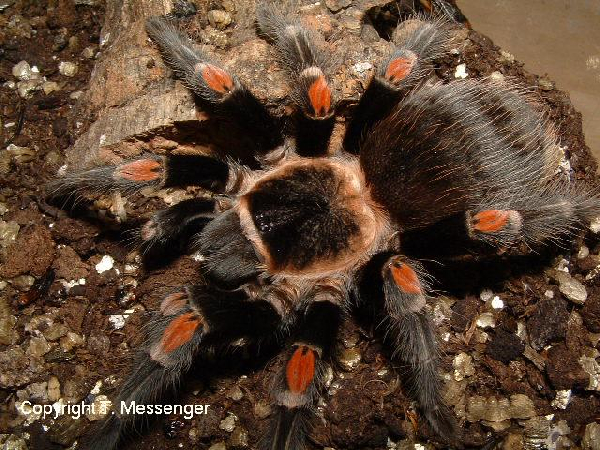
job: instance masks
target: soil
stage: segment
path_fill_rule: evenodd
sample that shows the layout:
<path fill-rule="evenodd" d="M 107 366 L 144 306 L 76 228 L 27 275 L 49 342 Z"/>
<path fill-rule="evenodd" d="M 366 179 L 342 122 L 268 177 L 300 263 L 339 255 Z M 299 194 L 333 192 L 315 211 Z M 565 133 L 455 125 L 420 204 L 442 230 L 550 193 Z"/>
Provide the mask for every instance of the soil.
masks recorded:
<path fill-rule="evenodd" d="M 0 321 L 0 444 L 19 443 L 7 448 L 58 449 L 71 447 L 91 426 L 90 418 L 65 417 L 28 422 L 16 412 L 16 402 L 51 403 L 58 399 L 49 387 L 57 377 L 64 401 L 93 402 L 100 394 L 111 397 L 125 373 L 139 337 L 145 311 L 155 309 L 164 291 L 194 280 L 198 264 L 186 255 L 165 268 L 145 273 L 139 266 L 139 256 L 127 245 L 131 225 L 119 224 L 119 211 L 99 201 L 68 214 L 44 201 L 43 184 L 54 177 L 65 162 L 64 153 L 93 120 L 77 102 L 78 91 L 85 90 L 96 60 L 104 14 L 103 2 L 66 0 L 15 1 L 0 12 L 0 210 L 1 215 Z M 435 320 L 439 326 L 448 401 L 459 418 L 467 448 L 588 448 L 581 442 L 600 412 L 600 387 L 589 386 L 597 363 L 600 326 L 600 247 L 597 235 L 585 230 L 566 248 L 525 255 L 510 254 L 449 259 L 443 267 L 431 265 L 439 294 L 432 302 Z M 315 448 L 356 449 L 417 448 L 415 442 L 434 448 L 447 448 L 416 415 L 376 333 L 363 317 L 345 326 L 343 347 L 310 444 Z M 236 347 L 227 355 L 198 362 L 187 379 L 178 404 L 209 404 L 208 414 L 189 420 L 175 415 L 156 421 L 127 448 L 226 448 L 254 448 L 268 424 L 269 383 L 278 365 L 277 348 L 251 349 Z M 436 72 L 441 80 L 453 80 L 456 66 L 465 63 L 469 77 L 477 78 L 498 72 L 531 88 L 548 112 L 570 162 L 573 178 L 595 184 L 596 164 L 585 145 L 580 116 L 571 105 L 568 94 L 554 89 L 550 81 L 529 73 L 483 35 L 470 30 L 463 51 L 443 57 Z M 36 90 L 30 98 L 22 98 L 11 85 L 13 67 L 25 59 L 50 81 L 56 81 L 61 89 L 48 94 Z M 154 210 L 164 208 L 163 197 L 137 195 L 127 200 L 128 224 L 138 224 Z M 568 299 L 555 273 L 557 266 L 582 283 L 588 297 L 583 304 Z M 383 35 L 395 19 L 392 7 L 371 10 L 374 27 Z M 71 78 L 58 71 L 60 61 L 76 62 L 79 71 Z M 552 404 L 560 391 L 570 391 L 570 400 L 563 409 Z M 226 430 L 223 420 L 234 414 L 234 432 Z M 108 254 L 114 261 L 111 268 L 100 272 Z M 19 225 L 14 242 L 5 229 Z M 343 103 L 341 111 L 351 115 L 352 103 Z M 493 308 L 495 296 L 504 303 L 502 308 Z M 352 365 L 352 354 L 360 354 L 360 362 Z M 18 147 L 33 150 L 18 155 Z M 123 318 L 123 327 L 114 326 Z"/>

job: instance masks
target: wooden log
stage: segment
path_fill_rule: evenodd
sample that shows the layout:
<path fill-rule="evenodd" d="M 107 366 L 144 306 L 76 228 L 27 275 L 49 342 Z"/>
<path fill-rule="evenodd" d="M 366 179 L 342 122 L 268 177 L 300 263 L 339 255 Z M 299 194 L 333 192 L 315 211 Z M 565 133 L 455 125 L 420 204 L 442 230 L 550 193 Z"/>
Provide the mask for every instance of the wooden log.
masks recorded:
<path fill-rule="evenodd" d="M 101 53 L 91 77 L 88 89 L 77 105 L 78 112 L 83 117 L 95 117 L 95 121 L 79 136 L 67 153 L 68 163 L 77 168 L 87 167 L 96 163 L 112 161 L 150 151 L 159 153 L 167 151 L 208 151 L 235 146 L 235 142 L 228 134 L 196 108 L 192 96 L 179 81 L 175 81 L 164 65 L 158 52 L 145 33 L 144 22 L 149 16 L 166 14 L 171 8 L 172 0 L 107 0 L 106 20 L 101 35 Z M 223 2 L 225 12 L 231 16 L 232 22 L 224 31 L 213 27 L 208 20 L 208 2 L 198 2 L 199 12 L 195 19 L 198 30 L 193 37 L 224 62 L 257 96 L 280 114 L 289 113 L 285 106 L 288 89 L 284 74 L 275 62 L 273 50 L 265 40 L 257 36 L 254 21 L 254 0 L 242 0 L 233 2 Z M 374 63 L 385 53 L 388 43 L 382 39 L 364 34 L 366 10 L 389 2 L 378 0 L 354 0 L 336 15 L 323 3 L 317 3 L 300 8 L 299 18 L 322 32 L 326 38 L 332 38 L 328 45 L 334 58 L 341 63 L 332 83 L 338 98 L 343 98 L 345 103 L 355 101 L 370 76 Z"/>

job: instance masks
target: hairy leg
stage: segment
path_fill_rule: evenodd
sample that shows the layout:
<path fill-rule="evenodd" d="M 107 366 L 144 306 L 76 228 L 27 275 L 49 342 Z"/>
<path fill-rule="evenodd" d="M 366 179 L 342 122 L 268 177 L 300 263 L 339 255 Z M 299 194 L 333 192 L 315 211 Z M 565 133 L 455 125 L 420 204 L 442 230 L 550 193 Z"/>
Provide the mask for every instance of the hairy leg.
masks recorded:
<path fill-rule="evenodd" d="M 87 448 L 91 450 L 108 450 L 116 448 L 123 437 L 144 423 L 145 418 L 127 412 L 134 403 L 138 405 L 156 404 L 169 393 L 176 393 L 182 376 L 189 370 L 194 359 L 199 352 L 210 349 L 222 349 L 239 338 L 260 339 L 275 335 L 282 321 L 282 313 L 268 300 L 250 299 L 244 290 L 224 291 L 208 286 L 196 286 L 167 295 L 162 302 L 159 311 L 155 313 L 146 327 L 147 336 L 146 343 L 137 351 L 132 370 L 122 386 L 114 404 L 118 407 L 89 441 Z"/>
<path fill-rule="evenodd" d="M 449 443 L 457 441 L 457 429 L 454 417 L 443 401 L 442 382 L 439 371 L 440 359 L 437 336 L 426 305 L 426 293 L 429 288 L 430 280 L 420 264 L 401 255 L 393 255 L 386 253 L 375 256 L 361 274 L 358 281 L 356 294 L 363 307 L 369 305 L 373 306 L 374 320 L 378 325 L 377 330 L 390 350 L 391 361 L 401 371 L 404 390 L 416 403 L 419 411 L 434 432 Z"/>
<path fill-rule="evenodd" d="M 483 200 L 471 210 L 454 214 L 426 227 L 413 230 L 403 235 L 403 249 L 411 253 L 424 254 L 462 254 L 469 252 L 485 250 L 476 243 L 486 243 L 491 249 L 496 248 L 504 249 L 522 243 L 534 248 L 551 243 L 559 246 L 568 243 L 575 232 L 588 225 L 600 215 L 600 200 L 593 193 L 560 184 L 551 184 L 545 188 L 533 188 L 520 197 L 512 196 L 503 197 L 499 195 Z"/>
<path fill-rule="evenodd" d="M 208 223 L 215 218 L 218 211 L 217 200 L 206 198 L 192 198 L 181 202 L 167 209 L 155 213 L 139 230 L 140 250 L 145 267 L 150 269 L 167 264 L 190 248 L 190 242 L 193 236 L 201 232 Z"/>
<path fill-rule="evenodd" d="M 245 137 L 244 146 L 244 163 L 261 156 L 278 147 L 284 142 L 277 122 L 268 111 L 240 81 L 207 52 L 200 49 L 176 27 L 173 20 L 163 16 L 150 18 L 145 25 L 149 37 L 157 44 L 165 62 L 184 83 L 197 97 L 205 109 L 219 121 L 225 122 L 239 131 L 239 135 Z"/>
<path fill-rule="evenodd" d="M 310 431 L 311 425 L 327 365 L 333 354 L 339 330 L 344 314 L 342 303 L 344 298 L 342 293 L 331 287 L 322 287 L 315 290 L 298 319 L 297 331 L 291 338 L 292 343 L 286 354 L 286 361 L 275 381 L 273 395 L 276 407 L 271 419 L 270 428 L 261 448 L 272 450 L 298 450 L 305 448 L 307 435 Z"/>
<path fill-rule="evenodd" d="M 258 5 L 256 13 L 259 28 L 275 46 L 280 63 L 284 66 L 293 87 L 291 97 L 294 104 L 298 109 L 295 119 L 296 152 L 303 156 L 318 156 L 327 152 L 328 143 L 334 124 L 334 102 L 327 77 L 330 65 L 329 57 L 319 43 L 322 39 L 316 31 L 306 28 L 296 19 L 271 2 L 265 2 Z"/>
<path fill-rule="evenodd" d="M 456 438 L 456 432 L 454 419 L 442 398 L 442 384 L 439 372 L 439 364 L 440 356 L 437 344 L 437 336 L 430 316 L 425 307 L 426 303 L 425 295 L 428 285 L 423 268 L 417 263 L 400 256 L 392 256 L 385 264 L 382 271 L 385 301 L 385 313 L 384 322 L 387 329 L 387 339 L 393 348 L 392 358 L 400 362 L 406 375 L 405 382 L 409 393 L 417 402 L 421 412 L 435 432 L 442 438 L 452 441 Z"/>
<path fill-rule="evenodd" d="M 507 247 L 521 241 L 533 247 L 552 242 L 559 245 L 568 239 L 576 231 L 589 224 L 600 215 L 600 199 L 587 192 L 559 183 L 553 183 L 548 186 L 531 191 L 526 195 L 504 199 L 495 199 L 496 201 L 485 204 L 486 209 L 471 210 L 465 213 L 466 228 L 470 238 L 483 241 L 495 246 Z"/>
<path fill-rule="evenodd" d="M 393 48 L 387 60 L 379 67 L 362 96 L 354 112 L 353 118 L 348 126 L 344 140 L 344 150 L 354 154 L 359 154 L 362 141 L 364 136 L 376 122 L 389 115 L 392 109 L 407 91 L 415 87 L 422 82 L 431 74 L 434 61 L 447 50 L 450 34 L 450 24 L 445 20 L 440 18 L 429 20 L 419 17 L 407 20 L 400 24 L 393 37 Z"/>
<path fill-rule="evenodd" d="M 224 190 L 229 181 L 237 177 L 237 166 L 228 164 L 212 157 L 203 155 L 172 155 L 162 157 L 150 155 L 137 159 L 125 161 L 121 164 L 102 166 L 79 172 L 68 172 L 62 177 L 52 181 L 46 186 L 47 197 L 68 203 L 79 201 L 83 196 L 120 192 L 126 195 L 134 193 L 148 187 L 158 188 L 167 187 L 184 187 L 190 185 L 194 185 L 215 191 L 220 191 Z"/>

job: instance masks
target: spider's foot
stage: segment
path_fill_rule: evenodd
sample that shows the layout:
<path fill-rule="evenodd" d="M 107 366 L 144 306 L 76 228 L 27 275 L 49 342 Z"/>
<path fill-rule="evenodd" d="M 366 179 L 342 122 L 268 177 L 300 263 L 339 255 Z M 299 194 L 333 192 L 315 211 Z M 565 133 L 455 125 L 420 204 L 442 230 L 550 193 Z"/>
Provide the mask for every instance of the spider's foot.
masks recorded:
<path fill-rule="evenodd" d="M 182 19 L 193 16 L 197 13 L 197 6 L 192 2 L 188 0 L 176 0 L 173 5 L 173 9 L 166 17 L 171 17 L 175 19 Z"/>
<path fill-rule="evenodd" d="M 455 418 L 447 407 L 443 406 L 427 411 L 423 411 L 422 413 L 431 428 L 434 432 L 448 443 L 453 445 L 453 448 L 460 448 L 459 430 Z"/>

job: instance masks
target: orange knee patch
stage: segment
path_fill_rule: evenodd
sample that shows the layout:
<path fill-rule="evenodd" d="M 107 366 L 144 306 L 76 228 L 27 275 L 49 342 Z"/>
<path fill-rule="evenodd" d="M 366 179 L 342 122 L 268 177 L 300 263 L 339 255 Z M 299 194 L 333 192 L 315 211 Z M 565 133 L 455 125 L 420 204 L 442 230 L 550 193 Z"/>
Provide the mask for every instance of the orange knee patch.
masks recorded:
<path fill-rule="evenodd" d="M 114 176 L 116 177 L 133 181 L 150 181 L 158 179 L 162 176 L 162 169 L 161 164 L 159 161 L 152 159 L 142 159 L 118 166 Z"/>
<path fill-rule="evenodd" d="M 407 77 L 410 73 L 416 61 L 416 57 L 412 57 L 410 58 L 398 58 L 391 61 L 388 66 L 386 71 L 385 76 L 390 82 L 398 82 L 402 80 Z"/>
<path fill-rule="evenodd" d="M 309 88 L 308 93 L 309 100 L 314 110 L 315 116 L 320 117 L 326 116 L 329 112 L 331 105 L 331 92 L 325 77 L 321 75 L 313 82 Z"/>
<path fill-rule="evenodd" d="M 473 216 L 473 229 L 480 232 L 487 233 L 491 233 L 496 232 L 504 228 L 510 220 L 511 212 L 510 210 L 484 210 Z"/>
<path fill-rule="evenodd" d="M 201 323 L 200 318 L 193 313 L 186 313 L 172 320 L 165 330 L 161 340 L 161 346 L 164 353 L 170 353 L 189 341 L 190 341 L 197 328 Z"/>
<path fill-rule="evenodd" d="M 214 91 L 224 94 L 230 92 L 233 88 L 233 79 L 227 72 L 220 68 L 209 64 L 201 64 L 201 75 L 208 87 Z"/>
<path fill-rule="evenodd" d="M 163 315 L 173 315 L 180 311 L 187 303 L 187 294 L 184 292 L 179 292 L 168 295 L 164 298 L 160 306 L 160 310 Z"/>
<path fill-rule="evenodd" d="M 421 284 L 416 273 L 409 265 L 399 261 L 395 261 L 390 268 L 395 284 L 404 292 L 410 294 L 421 294 L 422 292 Z"/>
<path fill-rule="evenodd" d="M 305 346 L 299 346 L 294 352 L 287 364 L 286 371 L 286 379 L 289 390 L 294 393 L 303 393 L 313 380 L 315 373 L 315 352 L 311 349 Z"/>

